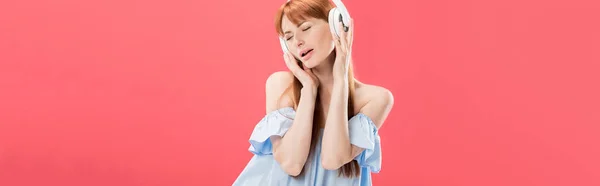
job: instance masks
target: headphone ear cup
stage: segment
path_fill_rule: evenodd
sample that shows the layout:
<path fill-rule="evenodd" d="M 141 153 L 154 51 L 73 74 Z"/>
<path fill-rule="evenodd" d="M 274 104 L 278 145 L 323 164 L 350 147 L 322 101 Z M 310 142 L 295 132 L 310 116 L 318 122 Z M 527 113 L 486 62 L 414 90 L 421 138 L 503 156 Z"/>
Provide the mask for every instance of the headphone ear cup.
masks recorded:
<path fill-rule="evenodd" d="M 341 14 L 337 8 L 333 8 L 329 11 L 328 20 L 328 25 L 329 23 L 331 33 L 332 33 L 337 37 L 341 36 L 340 35 L 340 32 L 337 27 L 337 23 L 341 20 L 339 19 L 341 15 Z"/>
<path fill-rule="evenodd" d="M 284 39 L 281 37 L 279 37 L 279 40 L 283 53 L 287 53 L 288 51 L 288 49 Z"/>

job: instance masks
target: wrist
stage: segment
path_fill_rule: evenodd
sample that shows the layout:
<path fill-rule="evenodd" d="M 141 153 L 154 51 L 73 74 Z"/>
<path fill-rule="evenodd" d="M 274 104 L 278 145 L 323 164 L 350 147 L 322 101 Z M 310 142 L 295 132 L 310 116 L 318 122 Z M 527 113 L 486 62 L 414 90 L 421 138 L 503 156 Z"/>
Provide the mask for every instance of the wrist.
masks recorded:
<path fill-rule="evenodd" d="M 338 77 L 334 78 L 334 84 L 333 82 L 334 87 L 337 87 L 342 88 L 346 86 L 348 86 L 348 79 L 346 78 L 341 77 L 337 78 Z"/>
<path fill-rule="evenodd" d="M 344 80 L 340 81 L 335 81 L 333 87 L 332 94 L 335 94 L 341 96 L 346 96 L 348 94 L 349 90 L 349 88 L 348 81 L 343 81 Z M 340 94 L 342 95 L 339 95 Z"/>
<path fill-rule="evenodd" d="M 303 87 L 301 90 L 301 95 L 309 96 L 313 98 L 316 98 L 317 92 L 317 88 L 309 87 Z"/>

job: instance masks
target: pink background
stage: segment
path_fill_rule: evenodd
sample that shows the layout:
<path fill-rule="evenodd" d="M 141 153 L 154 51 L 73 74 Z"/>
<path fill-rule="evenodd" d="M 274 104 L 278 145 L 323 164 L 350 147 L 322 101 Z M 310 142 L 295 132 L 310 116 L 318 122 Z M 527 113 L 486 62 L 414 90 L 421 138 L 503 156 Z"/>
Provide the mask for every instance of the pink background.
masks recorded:
<path fill-rule="evenodd" d="M 139 185 L 231 185 L 250 158 L 248 138 L 254 126 L 265 114 L 264 84 L 273 71 L 286 70 L 273 26 L 274 13 L 284 0 L 241 1 L 140 1 L 124 0 L 86 1 L 64 0 L 8 0 L 0 2 L 0 185 L 122 186 Z M 380 133 L 383 141 L 383 170 L 374 176 L 374 185 L 449 186 L 534 186 L 585 186 L 600 185 L 600 72 L 600 4 L 594 0 L 551 1 L 534 0 L 482 1 L 460 0 L 451 1 L 435 0 L 385 1 L 347 0 L 346 5 L 354 17 L 356 26 L 354 55 L 357 79 L 388 88 L 395 95 L 395 106 Z"/>

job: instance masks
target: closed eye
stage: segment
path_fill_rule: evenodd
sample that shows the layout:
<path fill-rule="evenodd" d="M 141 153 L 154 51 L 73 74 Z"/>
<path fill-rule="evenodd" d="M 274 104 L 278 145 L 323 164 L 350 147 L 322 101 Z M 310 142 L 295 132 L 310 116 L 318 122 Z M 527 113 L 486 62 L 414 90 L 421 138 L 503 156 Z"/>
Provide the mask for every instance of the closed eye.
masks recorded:
<path fill-rule="evenodd" d="M 286 38 L 286 41 L 288 41 L 293 38 L 293 36 L 289 36 L 291 37 Z M 306 31 L 310 29 L 312 27 L 308 27 L 304 29 L 302 30 L 305 31 Z"/>

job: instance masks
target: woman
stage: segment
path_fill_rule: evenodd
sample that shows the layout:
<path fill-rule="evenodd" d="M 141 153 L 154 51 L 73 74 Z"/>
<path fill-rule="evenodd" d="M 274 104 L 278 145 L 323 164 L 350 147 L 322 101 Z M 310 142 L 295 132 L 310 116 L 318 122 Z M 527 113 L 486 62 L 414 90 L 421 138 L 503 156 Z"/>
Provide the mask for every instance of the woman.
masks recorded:
<path fill-rule="evenodd" d="M 281 6 L 276 15 L 276 30 L 284 39 L 289 51 L 283 55 L 288 71 L 275 72 L 266 79 L 266 115 L 255 127 L 250 138 L 250 151 L 255 155 L 232 185 L 278 185 L 308 186 L 313 185 L 325 186 L 336 185 L 371 185 L 371 172 L 378 173 L 381 167 L 381 158 L 380 139 L 378 132 L 393 106 L 393 97 L 389 90 L 381 87 L 360 82 L 353 77 L 351 60 L 353 24 L 350 20 L 349 28 L 338 37 L 330 31 L 327 14 L 334 6 L 327 0 L 292 0 Z"/>

